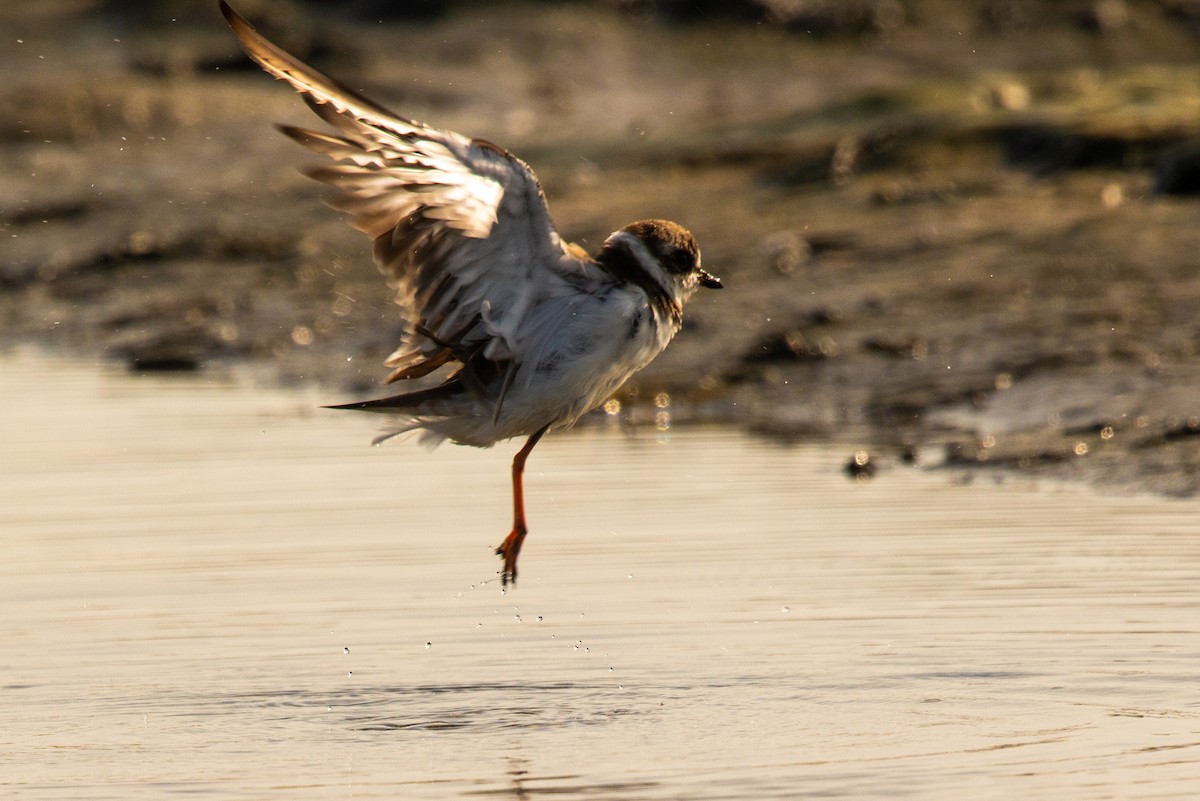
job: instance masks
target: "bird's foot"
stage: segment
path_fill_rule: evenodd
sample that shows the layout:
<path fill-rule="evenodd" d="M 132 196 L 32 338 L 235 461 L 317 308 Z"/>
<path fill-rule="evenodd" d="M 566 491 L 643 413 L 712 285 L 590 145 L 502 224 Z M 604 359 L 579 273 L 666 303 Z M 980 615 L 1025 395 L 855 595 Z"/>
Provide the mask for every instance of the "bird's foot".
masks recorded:
<path fill-rule="evenodd" d="M 501 573 L 502 586 L 506 588 L 511 584 L 515 586 L 517 578 L 517 561 L 523 541 L 527 533 L 524 527 L 515 527 L 502 543 L 494 552 L 503 558 L 503 567 Z"/>

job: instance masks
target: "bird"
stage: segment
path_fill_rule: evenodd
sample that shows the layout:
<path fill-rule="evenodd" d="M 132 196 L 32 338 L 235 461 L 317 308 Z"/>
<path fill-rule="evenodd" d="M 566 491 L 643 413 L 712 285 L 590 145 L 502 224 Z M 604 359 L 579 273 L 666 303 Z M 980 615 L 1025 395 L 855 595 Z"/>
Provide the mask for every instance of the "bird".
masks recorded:
<path fill-rule="evenodd" d="M 391 370 L 384 383 L 402 383 L 426 377 L 440 383 L 390 396 L 328 407 L 390 414 L 396 422 L 393 434 L 419 430 L 425 444 L 452 443 L 480 447 L 526 436 L 511 465 L 513 526 L 495 553 L 502 558 L 501 587 L 516 583 L 518 558 L 527 534 L 523 478 L 529 454 L 548 431 L 569 427 L 610 398 L 633 375 L 661 353 L 681 327 L 684 303 L 697 288 L 722 289 L 722 281 L 702 268 L 700 250 L 693 235 L 679 223 L 651 218 L 624 226 L 607 237 L 595 255 L 559 236 L 538 178 L 523 160 L 493 143 L 407 119 L 312 68 L 263 36 L 224 0 L 218 7 L 246 54 L 270 75 L 288 82 L 330 130 L 277 125 L 282 134 L 329 160 L 306 173 L 334 188 L 326 203 L 348 215 L 350 224 L 373 240 L 373 260 L 396 295 L 402 326 L 399 346 L 384 362 Z"/>

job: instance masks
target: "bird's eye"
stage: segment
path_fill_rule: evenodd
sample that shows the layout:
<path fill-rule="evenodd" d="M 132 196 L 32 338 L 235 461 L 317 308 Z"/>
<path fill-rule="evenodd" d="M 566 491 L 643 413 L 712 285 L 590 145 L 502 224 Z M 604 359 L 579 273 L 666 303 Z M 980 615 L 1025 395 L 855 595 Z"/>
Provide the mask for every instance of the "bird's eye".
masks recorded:
<path fill-rule="evenodd" d="M 690 252 L 685 249 L 680 248 L 674 250 L 670 256 L 671 267 L 674 272 L 683 273 L 690 271 L 694 263 L 694 260 Z"/>

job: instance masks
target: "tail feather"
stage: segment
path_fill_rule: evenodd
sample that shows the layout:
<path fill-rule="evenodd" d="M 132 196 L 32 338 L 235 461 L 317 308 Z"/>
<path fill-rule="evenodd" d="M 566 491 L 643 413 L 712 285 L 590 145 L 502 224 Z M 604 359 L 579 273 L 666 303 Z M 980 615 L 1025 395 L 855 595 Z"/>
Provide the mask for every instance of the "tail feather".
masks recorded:
<path fill-rule="evenodd" d="M 418 413 L 423 411 L 422 407 L 431 402 L 449 400 L 462 395 L 465 391 L 461 382 L 455 378 L 435 387 L 371 400 L 343 404 L 324 406 L 323 408 L 342 410 L 352 410 L 387 413 L 403 412 Z"/>

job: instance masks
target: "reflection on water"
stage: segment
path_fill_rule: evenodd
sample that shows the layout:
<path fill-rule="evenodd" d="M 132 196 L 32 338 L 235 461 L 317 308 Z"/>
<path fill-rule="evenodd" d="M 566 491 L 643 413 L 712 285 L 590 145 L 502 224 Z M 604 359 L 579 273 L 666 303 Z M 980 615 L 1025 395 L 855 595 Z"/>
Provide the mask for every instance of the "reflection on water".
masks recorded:
<path fill-rule="evenodd" d="M 508 463 L 516 443 L 485 452 L 448 446 L 430 453 L 410 442 L 370 449 L 374 418 L 317 410 L 322 395 L 258 390 L 242 379 L 143 377 L 21 354 L 6 359 L 0 428 L 7 457 L 0 466 L 1 699 L 0 795 L 46 798 L 230 797 L 709 799 L 726 798 L 1186 798 L 1200 773 L 1200 540 L 1195 535 L 1200 504 L 1005 484 L 957 486 L 936 475 L 897 469 L 860 485 L 839 471 L 846 451 L 779 447 L 716 429 L 592 430 L 548 437 L 531 459 L 526 487 L 532 526 L 517 591 L 501 594 L 491 549 L 508 529 Z"/>

